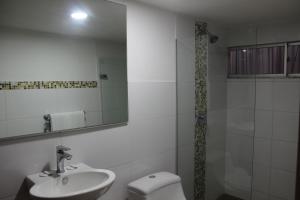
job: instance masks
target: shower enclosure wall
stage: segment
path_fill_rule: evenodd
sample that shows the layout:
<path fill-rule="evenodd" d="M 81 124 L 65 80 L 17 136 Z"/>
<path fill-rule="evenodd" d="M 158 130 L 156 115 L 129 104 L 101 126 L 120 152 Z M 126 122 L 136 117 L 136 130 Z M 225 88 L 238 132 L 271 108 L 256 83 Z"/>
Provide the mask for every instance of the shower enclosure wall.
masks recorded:
<path fill-rule="evenodd" d="M 177 92 L 179 109 L 178 116 L 178 173 L 185 180 L 184 185 L 185 192 L 190 199 L 220 200 L 225 199 L 266 200 L 295 200 L 299 122 L 300 83 L 300 23 L 278 23 L 246 26 L 222 27 L 207 23 L 207 37 L 200 37 L 207 40 L 207 46 L 198 46 L 196 41 L 194 53 L 177 39 Z M 197 136 L 197 118 L 190 117 L 197 112 L 197 75 L 198 52 L 206 67 L 205 85 L 207 98 L 201 103 L 206 103 L 206 128 L 204 136 L 199 143 Z M 194 67 L 194 76 L 184 76 L 186 69 L 190 70 L 192 58 Z M 218 36 L 218 40 L 211 44 L 210 37 L 211 33 Z M 200 147 L 206 153 L 202 155 L 196 152 Z M 190 103 L 194 108 L 194 114 L 191 110 Z M 195 42 L 199 35 L 195 33 Z M 194 182 L 190 180 L 194 175 Z M 199 175 L 199 166 L 202 170 Z M 182 106 L 185 102 L 186 107 Z"/>

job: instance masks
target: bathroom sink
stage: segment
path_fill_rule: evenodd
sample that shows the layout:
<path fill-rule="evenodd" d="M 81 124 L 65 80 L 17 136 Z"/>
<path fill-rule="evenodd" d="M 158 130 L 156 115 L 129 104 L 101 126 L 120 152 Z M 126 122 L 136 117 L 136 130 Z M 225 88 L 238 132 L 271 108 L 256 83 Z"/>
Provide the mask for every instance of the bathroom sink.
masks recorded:
<path fill-rule="evenodd" d="M 107 191 L 108 191 L 115 179 L 115 175 L 112 171 L 103 169 L 95 169 L 88 166 L 82 163 L 66 167 L 66 172 L 57 177 L 46 175 L 42 173 L 31 175 L 27 177 L 32 186 L 29 191 L 31 196 L 35 199 L 39 199 L 41 200 L 45 199 L 60 200 L 58 199 L 67 200 L 95 200 L 101 196 Z"/>

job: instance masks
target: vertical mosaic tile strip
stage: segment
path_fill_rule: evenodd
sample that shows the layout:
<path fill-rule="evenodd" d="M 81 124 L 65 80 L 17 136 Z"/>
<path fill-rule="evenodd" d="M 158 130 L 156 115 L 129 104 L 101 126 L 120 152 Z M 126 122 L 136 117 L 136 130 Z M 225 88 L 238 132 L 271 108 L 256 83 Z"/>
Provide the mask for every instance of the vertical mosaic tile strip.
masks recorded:
<path fill-rule="evenodd" d="M 78 88 L 97 88 L 97 81 L 27 81 L 13 82 L 7 81 L 1 82 L 0 80 L 0 90 L 19 90 L 38 89 L 59 89 Z"/>
<path fill-rule="evenodd" d="M 195 42 L 196 46 L 195 47 L 196 51 L 195 74 L 195 111 L 196 124 L 195 125 L 195 153 L 194 157 L 195 161 L 195 169 L 194 192 L 195 192 L 194 196 L 195 200 L 205 200 L 205 173 L 206 149 L 206 142 L 207 120 L 207 84 L 206 86 L 207 78 L 207 58 L 208 44 L 207 23 L 197 22 L 195 26 Z"/>

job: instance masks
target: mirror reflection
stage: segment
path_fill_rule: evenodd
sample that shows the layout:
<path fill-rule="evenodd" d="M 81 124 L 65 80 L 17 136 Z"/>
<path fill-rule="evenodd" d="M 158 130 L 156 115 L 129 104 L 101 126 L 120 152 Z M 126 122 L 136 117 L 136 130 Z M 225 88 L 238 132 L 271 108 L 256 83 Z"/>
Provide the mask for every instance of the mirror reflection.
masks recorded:
<path fill-rule="evenodd" d="M 101 0 L 77 0 L 1 0 L 0 5 L 0 139 L 35 134 L 44 134 L 72 129 L 126 122 L 128 121 L 127 95 L 126 37 L 126 10 L 125 6 Z"/>

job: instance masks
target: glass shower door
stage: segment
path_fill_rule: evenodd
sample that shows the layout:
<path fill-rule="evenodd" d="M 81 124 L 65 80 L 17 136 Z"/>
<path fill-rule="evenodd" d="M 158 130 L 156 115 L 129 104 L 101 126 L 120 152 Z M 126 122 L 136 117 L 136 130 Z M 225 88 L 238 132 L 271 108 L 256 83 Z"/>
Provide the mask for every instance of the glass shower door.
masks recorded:
<path fill-rule="evenodd" d="M 243 45 L 256 45 L 257 40 L 256 27 L 223 29 L 212 25 L 207 27 L 210 33 L 218 36 L 219 40 L 214 43 L 209 42 L 208 49 L 208 124 L 206 140 L 206 200 L 239 199 L 248 200 L 252 200 L 254 146 L 256 85 L 256 78 L 250 58 L 252 53 L 241 49 L 233 52 L 232 47 Z"/>
<path fill-rule="evenodd" d="M 177 97 L 178 101 L 177 126 L 178 133 L 177 148 L 177 159 L 178 173 L 182 178 L 184 190 L 188 199 L 204 200 L 298 200 L 296 196 L 296 186 L 299 131 L 300 87 L 300 34 L 299 23 L 283 23 L 266 25 L 221 27 L 199 22 L 196 26 L 195 43 L 195 53 L 181 41 L 177 41 Z M 191 71 L 194 64 L 196 71 Z"/>

